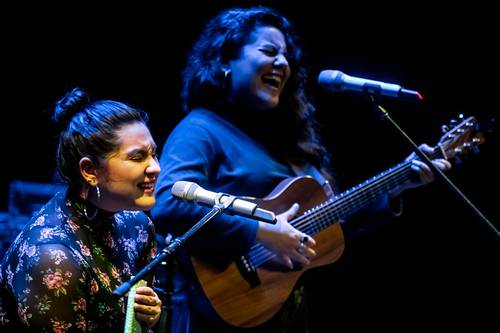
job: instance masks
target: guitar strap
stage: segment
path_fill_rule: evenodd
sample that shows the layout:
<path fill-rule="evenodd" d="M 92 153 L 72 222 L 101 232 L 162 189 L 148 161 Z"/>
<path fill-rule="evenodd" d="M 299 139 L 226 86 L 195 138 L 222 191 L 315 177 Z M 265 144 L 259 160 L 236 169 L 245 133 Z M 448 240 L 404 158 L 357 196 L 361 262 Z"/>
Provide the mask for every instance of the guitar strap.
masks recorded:
<path fill-rule="evenodd" d="M 328 197 L 331 197 L 335 195 L 334 191 L 329 182 L 321 173 L 316 167 L 311 164 L 306 164 L 300 165 L 294 164 L 290 162 L 289 164 L 291 168 L 297 176 L 310 176 L 318 182 L 323 188 Z"/>

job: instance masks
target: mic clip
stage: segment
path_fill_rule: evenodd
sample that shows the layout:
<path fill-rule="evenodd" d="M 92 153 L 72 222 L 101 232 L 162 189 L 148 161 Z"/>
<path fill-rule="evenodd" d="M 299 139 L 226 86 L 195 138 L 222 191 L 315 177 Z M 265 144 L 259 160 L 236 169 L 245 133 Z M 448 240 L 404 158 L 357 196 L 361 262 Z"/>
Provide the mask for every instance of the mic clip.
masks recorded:
<path fill-rule="evenodd" d="M 223 210 L 229 209 L 230 214 L 234 216 L 235 211 L 239 211 L 240 215 L 256 219 L 263 222 L 274 224 L 277 222 L 275 214 L 273 212 L 263 209 L 259 208 L 257 204 L 243 199 L 236 196 L 232 196 L 224 193 L 217 193 L 214 199 L 215 204 L 214 207 L 218 207 Z M 234 204 L 237 204 L 237 208 L 234 207 Z"/>
<path fill-rule="evenodd" d="M 215 196 L 214 200 L 215 204 L 214 206 L 221 208 L 223 210 L 225 210 L 232 206 L 237 197 L 228 195 L 220 192 Z M 228 198 L 225 200 L 220 200 L 224 197 Z"/>

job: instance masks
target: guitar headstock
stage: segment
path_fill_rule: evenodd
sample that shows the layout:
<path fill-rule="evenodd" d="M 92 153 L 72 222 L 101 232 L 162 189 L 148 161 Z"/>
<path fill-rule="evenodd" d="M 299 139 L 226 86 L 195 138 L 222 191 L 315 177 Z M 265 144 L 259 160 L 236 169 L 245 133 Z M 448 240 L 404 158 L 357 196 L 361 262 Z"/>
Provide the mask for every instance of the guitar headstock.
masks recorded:
<path fill-rule="evenodd" d="M 478 123 L 475 117 L 471 116 L 465 119 L 461 114 L 461 120 L 452 122 L 451 125 L 453 126 L 450 130 L 448 126 L 442 127 L 445 134 L 442 136 L 437 145 L 438 149 L 446 159 L 455 159 L 472 151 L 474 152 L 478 152 L 478 146 L 485 141 L 483 134 L 478 131 Z"/>

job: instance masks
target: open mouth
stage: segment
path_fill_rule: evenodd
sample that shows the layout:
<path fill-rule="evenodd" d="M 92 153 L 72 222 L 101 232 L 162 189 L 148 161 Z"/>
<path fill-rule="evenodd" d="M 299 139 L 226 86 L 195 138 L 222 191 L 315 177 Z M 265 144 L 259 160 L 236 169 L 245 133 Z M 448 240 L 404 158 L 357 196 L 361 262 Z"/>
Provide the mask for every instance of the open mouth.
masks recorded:
<path fill-rule="evenodd" d="M 262 80 L 265 84 L 270 86 L 276 89 L 279 89 L 281 86 L 282 81 L 282 77 L 280 75 L 276 74 L 266 74 L 262 76 Z"/>
<path fill-rule="evenodd" d="M 155 186 L 155 182 L 146 182 L 138 184 L 138 186 L 141 190 L 151 192 L 153 191 Z"/>

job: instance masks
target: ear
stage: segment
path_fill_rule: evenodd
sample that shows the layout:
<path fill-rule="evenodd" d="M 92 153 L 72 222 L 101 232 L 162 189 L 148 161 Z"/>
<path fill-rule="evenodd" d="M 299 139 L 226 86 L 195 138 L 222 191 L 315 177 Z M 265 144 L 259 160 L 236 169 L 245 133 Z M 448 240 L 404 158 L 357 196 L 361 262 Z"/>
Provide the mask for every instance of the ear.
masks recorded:
<path fill-rule="evenodd" d="M 91 185 L 94 185 L 98 183 L 97 174 L 97 168 L 91 158 L 87 157 L 83 157 L 80 161 L 79 164 L 80 172 L 85 181 Z"/>

